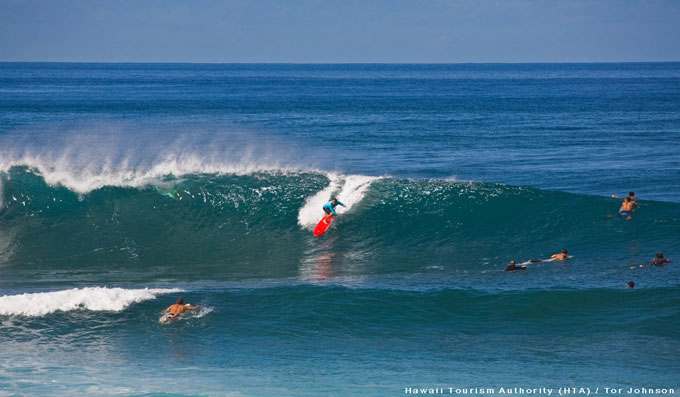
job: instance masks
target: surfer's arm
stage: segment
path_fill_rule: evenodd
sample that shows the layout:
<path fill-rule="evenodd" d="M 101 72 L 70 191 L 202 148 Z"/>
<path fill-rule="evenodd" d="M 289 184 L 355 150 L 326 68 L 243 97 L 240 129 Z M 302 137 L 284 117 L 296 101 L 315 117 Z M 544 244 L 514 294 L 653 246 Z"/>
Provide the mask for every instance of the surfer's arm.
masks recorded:
<path fill-rule="evenodd" d="M 341 216 L 341 215 L 337 213 L 334 209 L 334 208 L 331 207 L 331 210 L 333 214 L 337 216 Z M 345 207 L 346 207 L 342 202 L 338 201 L 337 200 L 337 204 L 342 206 Z"/>
<path fill-rule="evenodd" d="M 331 207 L 330 209 L 331 213 L 337 216 L 340 215 Z"/>
<path fill-rule="evenodd" d="M 196 310 L 200 308 L 200 306 L 198 305 L 196 306 L 185 306 L 185 309 L 190 310 Z"/>

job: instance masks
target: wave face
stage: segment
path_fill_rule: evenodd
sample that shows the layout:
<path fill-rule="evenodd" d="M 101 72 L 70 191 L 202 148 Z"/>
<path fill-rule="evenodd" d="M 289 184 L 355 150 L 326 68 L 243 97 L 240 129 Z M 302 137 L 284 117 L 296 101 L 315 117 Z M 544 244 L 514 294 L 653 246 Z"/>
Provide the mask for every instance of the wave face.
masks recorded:
<path fill-rule="evenodd" d="M 614 218 L 605 222 L 604 217 L 617 211 L 619 203 L 613 199 L 503 185 L 439 180 L 414 180 L 331 174 L 309 171 L 281 171 L 238 174 L 184 174 L 180 179 L 169 174 L 146 186 L 106 186 L 83 193 L 59 184 L 51 186 L 36 167 L 16 166 L 3 173 L 0 256 L 4 272 L 19 280 L 76 280 L 86 282 L 165 280 L 229 280 L 256 277 L 317 279 L 395 274 L 419 274 L 421 281 L 483 288 L 499 284 L 494 275 L 511 259 L 519 261 L 544 257 L 567 247 L 575 257 L 569 272 L 537 279 L 539 283 L 557 284 L 590 282 L 580 274 L 612 271 L 617 276 L 599 278 L 621 282 L 620 270 L 647 261 L 661 248 L 670 256 L 679 249 L 678 203 L 644 202 L 632 221 Z M 315 239 L 310 231 L 323 214 L 321 205 L 333 195 L 347 204 L 345 216 L 337 221 L 326 235 Z M 547 271 L 548 265 L 535 265 Z"/>

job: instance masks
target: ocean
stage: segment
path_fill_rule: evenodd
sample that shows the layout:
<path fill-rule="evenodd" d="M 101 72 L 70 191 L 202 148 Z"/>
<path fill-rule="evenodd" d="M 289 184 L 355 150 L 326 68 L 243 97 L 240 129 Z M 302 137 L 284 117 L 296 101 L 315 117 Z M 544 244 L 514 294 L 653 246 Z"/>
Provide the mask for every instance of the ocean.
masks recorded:
<path fill-rule="evenodd" d="M 680 186 L 680 63 L 540 64 L 176 64 L 0 63 L 0 395 L 398 396 L 430 393 L 476 395 L 518 387 L 527 395 L 558 388 L 603 388 L 664 389 L 680 394 Z M 331 196 L 346 204 L 325 235 L 316 237 L 311 234 Z M 180 298 L 201 308 L 168 323 L 160 322 L 163 310 Z M 524 271 L 504 272 L 506 264 L 548 257 L 567 248 L 572 260 L 529 263 Z M 622 199 L 631 190 L 640 198 L 631 221 L 617 215 Z M 673 261 L 664 267 L 645 267 L 658 251 Z"/>

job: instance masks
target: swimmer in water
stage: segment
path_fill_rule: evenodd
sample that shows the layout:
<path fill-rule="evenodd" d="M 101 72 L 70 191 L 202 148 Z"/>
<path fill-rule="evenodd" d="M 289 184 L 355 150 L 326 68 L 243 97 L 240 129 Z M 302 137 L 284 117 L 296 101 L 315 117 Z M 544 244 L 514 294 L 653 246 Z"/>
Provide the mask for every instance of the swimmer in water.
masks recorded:
<path fill-rule="evenodd" d="M 170 306 L 163 311 L 168 314 L 166 314 L 161 322 L 166 322 L 170 320 L 178 317 L 187 310 L 196 310 L 200 308 L 200 306 L 192 306 L 184 304 L 183 298 L 179 298 L 176 302 L 177 303 Z"/>
<path fill-rule="evenodd" d="M 506 272 L 510 272 L 519 270 L 523 270 L 526 269 L 526 266 L 517 266 L 515 260 L 511 260 L 510 263 L 505 269 Z"/>
<path fill-rule="evenodd" d="M 633 289 L 635 285 L 636 284 L 632 281 L 629 281 L 627 284 L 627 289 Z"/>

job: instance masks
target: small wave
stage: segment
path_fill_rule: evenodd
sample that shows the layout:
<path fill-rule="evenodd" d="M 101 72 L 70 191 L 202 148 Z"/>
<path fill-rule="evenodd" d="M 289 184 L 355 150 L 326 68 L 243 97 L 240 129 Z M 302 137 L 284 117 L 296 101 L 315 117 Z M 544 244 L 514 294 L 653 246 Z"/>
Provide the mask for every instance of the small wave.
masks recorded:
<path fill-rule="evenodd" d="M 147 300 L 155 299 L 157 295 L 164 294 L 182 292 L 182 289 L 132 289 L 97 287 L 85 287 L 52 292 L 28 293 L 17 295 L 7 295 L 0 297 L 0 315 L 20 315 L 32 317 L 40 316 L 59 311 L 85 310 L 96 311 L 121 311 L 134 303 L 138 303 Z"/>

